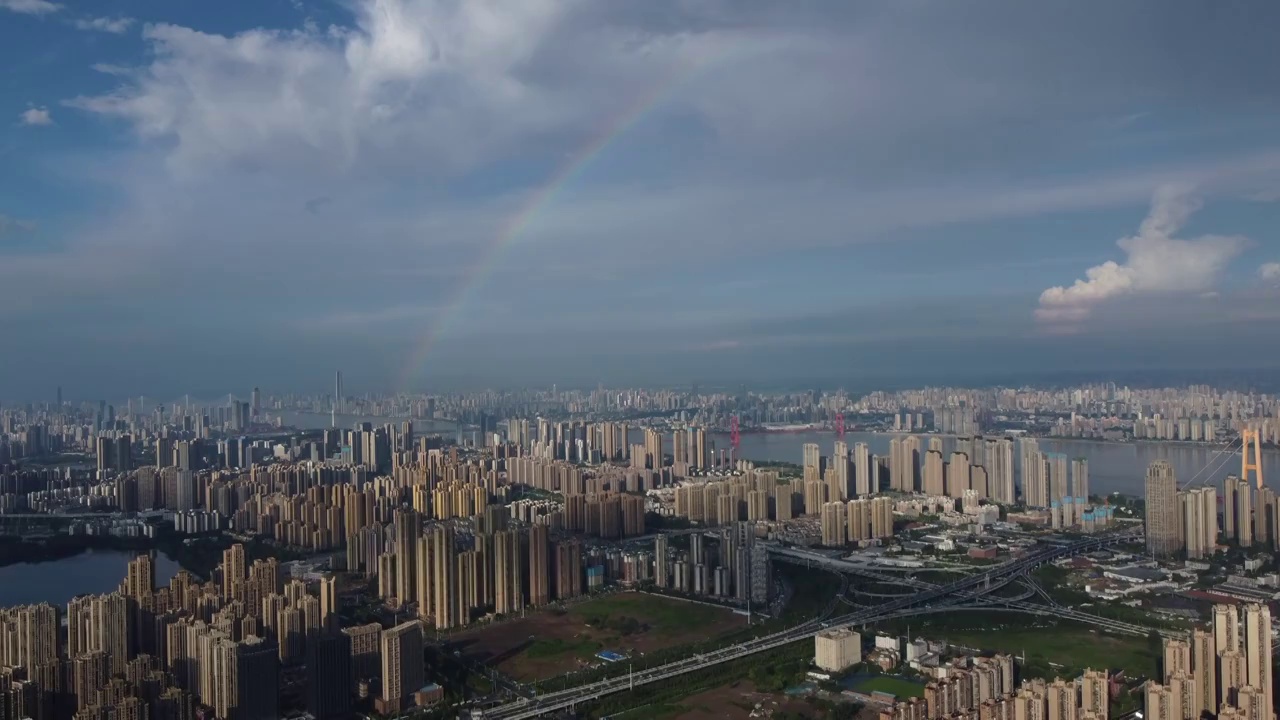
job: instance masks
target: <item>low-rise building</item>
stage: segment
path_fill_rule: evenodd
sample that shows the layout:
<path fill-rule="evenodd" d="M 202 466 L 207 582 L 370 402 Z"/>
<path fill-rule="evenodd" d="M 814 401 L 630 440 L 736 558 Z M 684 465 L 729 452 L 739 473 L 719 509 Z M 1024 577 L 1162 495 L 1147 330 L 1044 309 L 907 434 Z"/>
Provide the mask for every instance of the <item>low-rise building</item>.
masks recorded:
<path fill-rule="evenodd" d="M 834 628 L 818 633 L 815 639 L 815 665 L 824 670 L 831 672 L 840 672 L 862 661 L 861 647 L 862 643 L 860 634 L 849 628 Z"/>

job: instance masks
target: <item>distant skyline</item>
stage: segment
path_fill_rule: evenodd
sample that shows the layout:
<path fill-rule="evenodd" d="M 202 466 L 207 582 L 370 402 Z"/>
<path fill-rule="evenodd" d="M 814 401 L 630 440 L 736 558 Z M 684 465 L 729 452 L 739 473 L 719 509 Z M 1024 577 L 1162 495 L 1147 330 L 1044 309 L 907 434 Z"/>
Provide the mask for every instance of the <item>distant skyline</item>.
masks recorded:
<path fill-rule="evenodd" d="M 61 383 L 69 397 L 169 396 L 246 387 L 322 393 L 341 367 L 353 391 L 507 387 L 529 384 L 780 384 L 881 378 L 880 382 L 1156 369 L 1195 371 L 1280 367 L 1280 92 L 1279 4 L 1251 4 L 1247 10 L 1181 0 L 1105 4 L 996 2 L 768 3 L 746 0 L 604 4 L 575 1 L 237 0 L 218 2 L 0 0 L 0 246 L 0 398 L 43 400 Z"/>

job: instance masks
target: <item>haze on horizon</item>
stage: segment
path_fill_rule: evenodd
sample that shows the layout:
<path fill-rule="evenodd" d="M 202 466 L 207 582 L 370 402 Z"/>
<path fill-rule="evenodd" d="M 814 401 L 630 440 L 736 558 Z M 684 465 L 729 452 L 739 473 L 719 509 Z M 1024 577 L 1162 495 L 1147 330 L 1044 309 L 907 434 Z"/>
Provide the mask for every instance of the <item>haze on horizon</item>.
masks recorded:
<path fill-rule="evenodd" d="M 1280 92 L 1280 4 L 1226 6 L 1179 0 L 1112 3 L 754 2 L 589 3 L 578 0 L 349 0 L 230 0 L 219 2 L 0 0 L 0 287 L 0 398 L 46 399 L 59 384 L 73 397 L 177 394 L 251 387 L 323 392 L 338 367 L 365 390 L 535 383 L 771 382 L 810 378 L 983 376 L 1078 370 L 1273 368 L 1280 364 Z"/>

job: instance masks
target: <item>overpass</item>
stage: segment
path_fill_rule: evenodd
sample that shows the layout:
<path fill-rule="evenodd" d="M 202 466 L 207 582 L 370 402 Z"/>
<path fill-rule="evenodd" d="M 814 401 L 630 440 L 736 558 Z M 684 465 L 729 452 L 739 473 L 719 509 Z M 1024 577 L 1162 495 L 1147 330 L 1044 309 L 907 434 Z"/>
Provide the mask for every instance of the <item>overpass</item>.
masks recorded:
<path fill-rule="evenodd" d="M 809 638 L 828 627 L 860 625 L 911 615 L 948 609 L 957 602 L 983 598 L 1023 576 L 1033 568 L 1055 559 L 1092 551 L 1114 543 L 1131 540 L 1135 534 L 1131 531 L 1093 537 L 1066 545 L 1043 548 L 1027 555 L 980 571 L 947 584 L 920 588 L 918 592 L 873 607 L 860 609 L 841 616 L 831 617 L 838 602 L 833 601 L 821 616 L 788 629 L 730 646 L 617 677 L 609 678 L 531 698 L 523 698 L 492 708 L 482 716 L 490 720 L 524 720 L 571 708 L 577 704 L 645 685 L 663 681 L 712 666 L 745 658 Z"/>
<path fill-rule="evenodd" d="M 1083 612 L 1056 604 L 1048 605 L 1031 601 L 1029 596 L 1038 595 L 1053 604 L 1053 599 L 1038 586 L 1034 586 L 1029 592 L 1019 597 L 1001 598 L 986 598 L 985 607 L 998 606 L 1024 613 L 1049 616 L 1075 621 L 1102 629 L 1124 634 L 1144 636 L 1154 630 L 1164 637 L 1174 639 L 1185 638 L 1187 633 L 1145 626 Z M 820 567 L 836 572 L 860 575 L 886 584 L 890 583 L 910 588 L 918 591 L 936 588 L 935 584 L 919 580 L 887 576 L 869 569 L 867 565 L 829 557 L 791 548 L 771 547 L 770 551 L 781 561 Z M 1017 579 L 1027 579 L 1033 565 L 1020 573 Z M 984 606 L 976 606 L 972 609 L 980 609 Z"/>

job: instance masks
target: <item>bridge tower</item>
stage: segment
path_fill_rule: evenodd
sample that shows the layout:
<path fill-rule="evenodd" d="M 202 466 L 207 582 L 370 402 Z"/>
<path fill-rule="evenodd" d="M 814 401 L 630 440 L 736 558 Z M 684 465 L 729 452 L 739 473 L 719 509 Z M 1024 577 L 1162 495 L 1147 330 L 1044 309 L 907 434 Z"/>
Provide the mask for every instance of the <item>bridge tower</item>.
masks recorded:
<path fill-rule="evenodd" d="M 1245 429 L 1240 431 L 1242 460 L 1242 469 L 1240 478 L 1247 483 L 1250 469 L 1254 471 L 1256 479 L 1256 487 L 1261 490 L 1264 486 L 1260 449 L 1260 432 L 1256 429 Z M 1250 447 L 1253 451 L 1253 460 L 1250 462 Z"/>
<path fill-rule="evenodd" d="M 837 438 L 844 439 L 846 427 L 845 424 L 845 418 L 843 413 L 837 413 L 835 420 L 836 421 L 835 428 Z"/>

